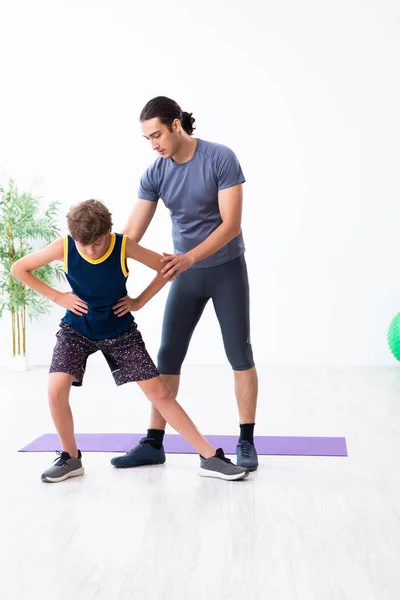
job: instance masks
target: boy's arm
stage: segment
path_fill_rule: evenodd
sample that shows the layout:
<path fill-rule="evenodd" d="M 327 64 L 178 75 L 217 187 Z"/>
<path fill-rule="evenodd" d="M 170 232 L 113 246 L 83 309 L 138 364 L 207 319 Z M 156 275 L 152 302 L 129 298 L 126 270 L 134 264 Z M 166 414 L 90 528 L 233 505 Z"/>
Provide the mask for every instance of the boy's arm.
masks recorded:
<path fill-rule="evenodd" d="M 133 259 L 158 272 L 156 276 L 137 298 L 131 298 L 127 296 L 119 301 L 113 308 L 116 315 L 120 317 L 129 312 L 139 310 L 164 287 L 168 280 L 164 278 L 160 271 L 162 267 L 161 261 L 162 255 L 142 247 L 132 240 L 127 238 L 125 257 Z"/>
<path fill-rule="evenodd" d="M 11 268 L 12 275 L 21 281 L 26 285 L 55 303 L 66 308 L 79 315 L 88 312 L 87 304 L 71 292 L 64 293 L 56 290 L 35 276 L 32 272 L 37 269 L 56 260 L 63 261 L 64 255 L 64 239 L 62 238 L 50 244 L 43 249 L 32 253 L 23 257 L 14 263 Z"/>
<path fill-rule="evenodd" d="M 158 272 L 162 269 L 162 265 L 161 261 L 163 257 L 159 254 L 151 250 L 149 250 L 140 245 L 128 237 L 126 245 L 126 257 L 137 261 Z"/>

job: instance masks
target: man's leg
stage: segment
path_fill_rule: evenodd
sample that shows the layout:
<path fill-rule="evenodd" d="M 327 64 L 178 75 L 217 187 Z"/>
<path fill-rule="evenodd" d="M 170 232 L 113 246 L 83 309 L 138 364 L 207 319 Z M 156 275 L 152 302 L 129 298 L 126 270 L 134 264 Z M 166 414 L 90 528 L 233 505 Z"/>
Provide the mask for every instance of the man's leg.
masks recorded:
<path fill-rule="evenodd" d="M 193 271 L 185 274 L 173 282 L 167 299 L 162 328 L 162 338 L 158 356 L 158 367 L 162 380 L 176 399 L 179 388 L 181 367 L 188 350 L 189 344 L 195 328 L 203 312 L 208 299 L 200 296 L 201 290 L 199 283 L 199 274 Z M 148 433 L 150 439 L 157 431 L 165 432 L 166 422 L 155 406 L 152 405 L 150 425 Z"/>
<path fill-rule="evenodd" d="M 239 413 L 240 423 L 243 424 L 255 423 L 258 389 L 258 380 L 256 368 L 255 366 L 251 368 L 243 371 L 234 370 L 235 390 Z"/>
<path fill-rule="evenodd" d="M 164 382 L 175 398 L 178 393 L 181 367 L 186 355 L 193 332 L 203 312 L 209 298 L 202 296 L 201 273 L 194 271 L 182 273 L 172 284 L 167 301 L 163 320 L 161 345 L 158 354 L 158 369 Z M 166 422 L 153 404 L 149 431 L 150 437 L 157 431 L 165 432 Z"/>
<path fill-rule="evenodd" d="M 258 382 L 256 369 L 254 363 L 250 338 L 249 289 L 246 264 L 243 256 L 210 271 L 208 290 L 212 292 L 212 298 L 217 317 L 221 328 L 226 354 L 234 372 L 235 390 L 240 422 L 240 436 L 237 451 L 237 463 L 247 467 L 251 470 L 255 470 L 259 466 L 253 438 L 256 412 L 258 389 Z"/>
<path fill-rule="evenodd" d="M 164 314 L 161 345 L 158 354 L 158 370 L 164 383 L 175 398 L 178 392 L 181 366 L 186 355 L 193 332 L 202 314 L 208 299 L 202 293 L 202 281 L 200 272 L 193 270 L 182 273 L 171 285 Z M 111 462 L 115 467 L 132 467 L 151 464 L 159 464 L 165 462 L 165 456 L 162 444 L 165 431 L 166 422 L 154 404 L 152 407 L 150 425 L 146 437 L 141 440 L 138 445 L 123 456 L 113 458 Z"/>

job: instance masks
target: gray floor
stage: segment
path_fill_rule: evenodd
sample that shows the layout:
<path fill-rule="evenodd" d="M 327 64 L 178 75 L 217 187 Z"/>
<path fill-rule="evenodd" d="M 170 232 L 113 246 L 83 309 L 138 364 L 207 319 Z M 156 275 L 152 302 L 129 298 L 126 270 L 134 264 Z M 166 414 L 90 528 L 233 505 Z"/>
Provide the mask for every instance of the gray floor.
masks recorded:
<path fill-rule="evenodd" d="M 0 597 L 9 600 L 86 600 L 175 599 L 370 600 L 398 600 L 400 596 L 400 475 L 399 470 L 400 370 L 396 368 L 317 368 L 260 368 L 260 396 L 256 433 L 266 435 L 345 435 L 348 442 L 349 458 L 262 457 L 259 471 L 244 482 L 231 483 L 197 477 L 197 456 L 169 456 L 166 466 L 119 471 L 109 467 L 110 454 L 85 454 L 86 476 L 59 484 L 41 484 L 40 475 L 54 457 L 49 454 L 18 454 L 16 450 L 43 433 L 53 431 L 46 404 L 46 369 L 33 369 L 21 374 L 1 371 L 0 446 L 4 464 L 1 481 Z M 77 432 L 143 431 L 147 426 L 148 404 L 135 385 L 116 389 L 106 368 L 89 367 L 84 389 L 74 390 L 72 402 Z M 203 433 L 236 433 L 237 416 L 228 367 L 186 367 L 179 399 Z"/>

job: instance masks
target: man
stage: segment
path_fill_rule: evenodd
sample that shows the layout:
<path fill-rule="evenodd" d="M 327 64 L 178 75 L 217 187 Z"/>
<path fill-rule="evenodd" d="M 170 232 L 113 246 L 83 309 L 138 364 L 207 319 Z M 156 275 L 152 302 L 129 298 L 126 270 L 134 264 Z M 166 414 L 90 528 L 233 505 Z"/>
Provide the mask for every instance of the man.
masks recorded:
<path fill-rule="evenodd" d="M 160 198 L 170 211 L 172 222 L 174 254 L 164 254 L 162 272 L 167 279 L 173 280 L 166 305 L 162 330 L 162 340 L 158 355 L 158 371 L 174 396 L 178 393 L 181 367 L 187 352 L 191 337 L 208 300 L 212 299 L 221 330 L 226 354 L 234 372 L 235 388 L 240 420 L 240 436 L 237 447 L 237 464 L 253 471 L 259 465 L 253 438 L 258 388 L 257 373 L 254 364 L 250 340 L 249 289 L 244 255 L 245 249 L 241 229 L 243 172 L 235 155 L 229 148 L 192 137 L 194 119 L 191 114 L 182 111 L 175 101 L 161 96 L 150 100 L 143 109 L 140 118 L 143 133 L 159 156 L 144 174 L 141 180 L 138 199 L 125 229 L 129 238 L 139 242 L 150 224 Z M 117 467 L 130 467 L 165 463 L 165 453 L 162 445 L 166 422 L 157 410 L 152 408 L 150 427 L 145 438 L 129 452 L 110 461 Z"/>

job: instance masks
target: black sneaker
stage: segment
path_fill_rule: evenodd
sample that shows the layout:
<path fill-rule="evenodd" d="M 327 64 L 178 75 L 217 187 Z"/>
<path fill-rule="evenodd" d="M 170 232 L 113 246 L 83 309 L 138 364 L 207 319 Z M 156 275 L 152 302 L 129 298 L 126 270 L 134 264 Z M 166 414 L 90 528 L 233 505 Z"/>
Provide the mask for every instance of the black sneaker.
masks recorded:
<path fill-rule="evenodd" d="M 145 437 L 141 439 L 135 447 L 123 455 L 112 458 L 111 463 L 114 467 L 121 468 L 129 468 L 141 466 L 146 466 L 164 464 L 166 460 L 165 452 L 163 446 L 159 449 L 154 448 L 151 444 L 150 439 Z"/>
<path fill-rule="evenodd" d="M 237 464 L 251 471 L 257 470 L 258 465 L 258 459 L 257 452 L 255 446 L 251 442 L 247 441 L 240 441 L 237 445 L 236 451 L 237 457 Z"/>

